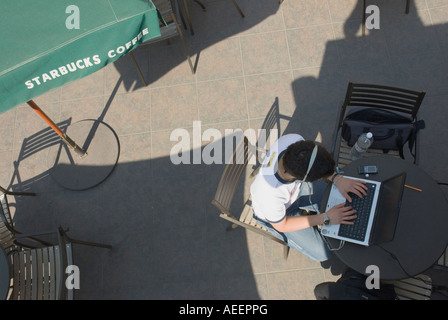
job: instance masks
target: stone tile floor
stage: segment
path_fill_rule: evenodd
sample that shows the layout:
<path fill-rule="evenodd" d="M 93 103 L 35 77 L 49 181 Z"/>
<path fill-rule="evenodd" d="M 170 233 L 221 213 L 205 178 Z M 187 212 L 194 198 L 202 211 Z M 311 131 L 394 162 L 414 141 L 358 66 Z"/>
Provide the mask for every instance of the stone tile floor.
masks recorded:
<path fill-rule="evenodd" d="M 339 279 L 341 265 L 324 266 L 292 251 L 288 260 L 283 260 L 281 246 L 240 228 L 227 233 L 228 223 L 219 217 L 216 209 L 211 204 L 224 164 L 173 164 L 169 156 L 178 139 L 169 139 L 175 129 L 183 129 L 190 134 L 192 149 L 204 146 L 210 141 L 193 136 L 197 130 L 218 129 L 224 139 L 226 129 L 259 129 L 277 97 L 281 117 L 278 122 L 281 133 L 297 132 L 330 147 L 338 107 L 343 100 L 348 81 L 380 83 L 428 91 L 419 116 L 426 121 L 426 129 L 421 133 L 422 143 L 420 166 L 438 181 L 448 181 L 448 172 L 446 168 L 448 131 L 443 121 L 448 116 L 448 0 L 412 0 L 409 14 L 405 14 L 405 1 L 369 1 L 380 8 L 380 29 L 361 34 L 362 2 L 355 0 L 285 1 L 280 6 L 276 0 L 237 0 L 246 17 L 242 19 L 230 0 L 204 0 L 206 12 L 191 0 L 190 5 L 195 35 L 185 29 L 185 35 L 197 72 L 192 75 L 178 39 L 140 47 L 134 51 L 149 85 L 143 87 L 128 56 L 92 75 L 36 98 L 36 102 L 56 122 L 103 118 L 118 134 L 121 150 L 119 162 L 111 176 L 100 185 L 85 191 L 72 191 L 57 185 L 48 172 L 49 148 L 44 147 L 23 157 L 24 139 L 46 129 L 47 125 L 25 104 L 1 114 L 0 173 L 1 185 L 12 190 L 31 190 L 38 193 L 38 197 L 17 197 L 12 201 L 17 229 L 26 232 L 51 229 L 61 225 L 70 228 L 70 236 L 113 244 L 113 250 L 84 247 L 75 247 L 75 262 L 81 270 L 81 289 L 76 292 L 77 299 L 314 299 L 313 288 L 319 283 Z M 243 188 L 235 197 L 236 208 L 242 202 Z M 193 127 L 195 121 L 200 121 L 200 127 Z"/>

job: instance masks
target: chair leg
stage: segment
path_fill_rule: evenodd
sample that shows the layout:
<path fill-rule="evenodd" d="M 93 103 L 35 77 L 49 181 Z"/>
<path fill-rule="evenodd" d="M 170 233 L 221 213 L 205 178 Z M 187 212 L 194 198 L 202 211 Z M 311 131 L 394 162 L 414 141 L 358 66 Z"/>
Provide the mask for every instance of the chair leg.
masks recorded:
<path fill-rule="evenodd" d="M 184 51 L 186 55 L 187 59 L 191 69 L 192 73 L 195 74 L 194 66 L 193 66 L 188 49 L 186 44 L 185 39 L 182 32 L 180 27 L 174 15 L 172 17 L 175 24 L 180 37 L 183 45 Z"/>
<path fill-rule="evenodd" d="M 244 14 L 238 5 L 236 1 L 237 0 L 232 0 L 235 6 L 239 12 L 242 17 L 244 18 L 245 16 Z"/>
<path fill-rule="evenodd" d="M 148 86 L 148 85 L 145 80 L 140 68 L 136 59 L 132 51 L 129 54 L 133 63 L 140 78 L 145 87 Z"/>
<path fill-rule="evenodd" d="M 181 11 L 179 11 L 179 15 L 183 26 L 186 31 L 188 29 L 186 24 L 185 19 Z"/>
<path fill-rule="evenodd" d="M 410 13 L 409 12 L 410 4 L 410 0 L 407 0 L 406 7 L 406 14 Z"/>
<path fill-rule="evenodd" d="M 227 227 L 226 231 L 231 231 L 237 228 L 239 226 L 236 224 L 232 224 L 228 227 Z"/>
<path fill-rule="evenodd" d="M 183 0 L 183 2 L 187 18 L 190 30 L 191 35 L 194 35 L 194 30 L 192 24 L 190 15 L 187 2 L 186 0 Z"/>
<path fill-rule="evenodd" d="M 100 243 L 90 242 L 74 239 L 70 238 L 67 234 L 68 230 L 69 229 L 65 230 L 61 227 L 59 227 L 59 232 L 61 235 L 61 236 L 65 238 L 67 242 L 79 244 L 84 245 L 99 247 L 111 249 L 113 247 L 110 245 Z"/>
<path fill-rule="evenodd" d="M 0 191 L 5 194 L 8 195 L 20 195 L 31 196 L 35 196 L 38 194 L 31 192 L 17 192 L 9 191 L 0 186 Z"/>
<path fill-rule="evenodd" d="M 36 196 L 37 194 L 33 192 L 8 192 L 5 194 L 10 195 L 16 195 L 31 196 Z"/>
<path fill-rule="evenodd" d="M 90 242 L 69 238 L 70 242 L 73 243 L 84 245 L 99 247 L 111 249 L 113 247 L 110 245 L 100 243 Z"/>
<path fill-rule="evenodd" d="M 177 0 L 171 0 L 172 7 L 176 16 L 179 17 L 185 30 L 187 30 L 188 29 L 183 15 L 182 10 L 180 10 L 179 5 Z"/>

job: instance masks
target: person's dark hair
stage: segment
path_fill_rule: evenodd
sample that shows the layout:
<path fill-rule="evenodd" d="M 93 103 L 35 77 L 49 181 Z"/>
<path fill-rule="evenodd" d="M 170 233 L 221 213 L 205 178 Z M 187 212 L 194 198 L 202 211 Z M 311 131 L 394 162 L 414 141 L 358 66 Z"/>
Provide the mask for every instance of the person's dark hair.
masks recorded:
<path fill-rule="evenodd" d="M 285 171 L 299 179 L 303 179 L 306 173 L 312 152 L 315 146 L 315 142 L 308 140 L 303 140 L 290 145 L 286 150 L 283 156 L 283 163 Z M 306 181 L 314 181 L 329 176 L 334 172 L 335 164 L 333 157 L 324 147 L 318 145 L 318 151 L 313 165 L 307 177 Z"/>

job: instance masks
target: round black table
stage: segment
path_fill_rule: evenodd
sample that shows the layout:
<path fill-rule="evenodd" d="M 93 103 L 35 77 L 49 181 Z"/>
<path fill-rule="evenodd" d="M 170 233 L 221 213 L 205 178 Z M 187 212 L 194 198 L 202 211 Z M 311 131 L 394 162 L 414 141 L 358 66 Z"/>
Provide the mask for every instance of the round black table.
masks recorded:
<path fill-rule="evenodd" d="M 407 172 L 405 184 L 423 190 L 419 191 L 404 187 L 402 203 L 393 240 L 389 242 L 368 246 L 363 246 L 345 241 L 340 249 L 333 252 L 349 267 L 366 275 L 371 274 L 366 268 L 370 265 L 378 266 L 380 273 L 380 278 L 386 280 L 396 280 L 414 276 L 426 270 L 436 262 L 448 245 L 448 203 L 442 191 L 434 179 L 427 174 L 423 170 L 409 162 L 398 158 L 381 156 L 364 158 L 355 161 L 343 168 L 343 176 L 364 177 L 366 176 L 358 174 L 358 167 L 364 165 L 377 165 L 379 170 L 378 174 L 371 174 L 367 179 L 381 181 L 403 171 Z M 333 248 L 339 248 L 341 241 L 327 237 L 329 245 Z M 325 208 L 330 188 L 327 188 L 322 203 L 322 208 Z"/>
<path fill-rule="evenodd" d="M 10 265 L 7 257 L 3 249 L 0 246 L 0 299 L 4 300 L 8 297 L 7 296 L 9 290 L 10 282 Z"/>

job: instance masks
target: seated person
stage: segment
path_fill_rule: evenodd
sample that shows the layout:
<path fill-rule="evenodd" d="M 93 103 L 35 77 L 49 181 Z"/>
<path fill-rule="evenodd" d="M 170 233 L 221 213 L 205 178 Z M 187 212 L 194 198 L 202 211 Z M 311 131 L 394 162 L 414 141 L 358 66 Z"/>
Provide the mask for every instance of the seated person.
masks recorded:
<path fill-rule="evenodd" d="M 276 237 L 283 240 L 291 247 L 306 255 L 313 260 L 324 261 L 330 257 L 331 253 L 316 226 L 323 224 L 325 219 L 334 224 L 353 224 L 352 220 L 356 218 L 355 211 L 350 206 L 346 207 L 345 204 L 336 205 L 327 212 L 319 213 L 319 208 L 323 194 L 327 184 L 324 180 L 333 181 L 347 200 L 351 202 L 350 192 L 360 197 L 366 194 L 366 187 L 364 182 L 343 177 L 334 171 L 335 163 L 330 153 L 323 146 L 318 146 L 312 141 L 308 141 L 298 134 L 289 134 L 281 137 L 272 145 L 250 189 L 255 219 Z M 298 208 L 316 211 L 316 215 L 302 215 Z M 314 149 L 315 159 L 311 159 Z"/>

